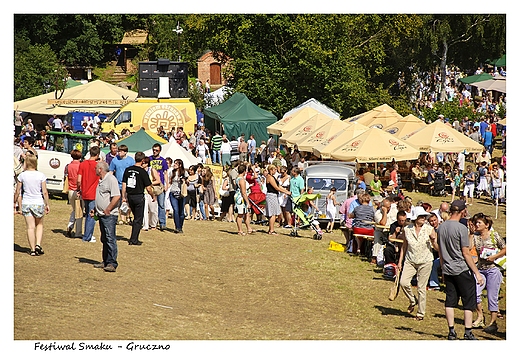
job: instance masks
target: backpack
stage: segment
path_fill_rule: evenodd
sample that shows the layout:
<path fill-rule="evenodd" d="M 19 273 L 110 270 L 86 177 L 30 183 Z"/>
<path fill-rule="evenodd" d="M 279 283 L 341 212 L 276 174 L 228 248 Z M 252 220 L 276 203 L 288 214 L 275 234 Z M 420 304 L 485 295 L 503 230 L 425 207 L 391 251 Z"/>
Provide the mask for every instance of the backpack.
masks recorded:
<path fill-rule="evenodd" d="M 383 278 L 386 279 L 391 279 L 391 280 L 395 279 L 395 278 L 397 274 L 397 265 L 394 263 L 387 263 L 389 264 L 385 264 L 383 268 Z"/>

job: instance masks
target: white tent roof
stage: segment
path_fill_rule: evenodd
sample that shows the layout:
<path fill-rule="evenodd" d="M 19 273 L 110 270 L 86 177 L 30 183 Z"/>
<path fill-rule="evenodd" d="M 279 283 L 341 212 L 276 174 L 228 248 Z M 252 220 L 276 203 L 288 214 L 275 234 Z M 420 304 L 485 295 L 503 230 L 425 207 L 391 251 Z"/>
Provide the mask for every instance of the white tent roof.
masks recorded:
<path fill-rule="evenodd" d="M 303 103 L 284 114 L 284 115 L 282 119 L 286 117 L 287 116 L 295 114 L 295 113 L 303 108 L 307 107 L 311 107 L 319 112 L 324 114 L 334 119 L 340 119 L 340 114 L 335 111 L 317 100 L 313 98 L 311 98 Z"/>
<path fill-rule="evenodd" d="M 194 155 L 182 148 L 177 142 L 173 141 L 162 145 L 162 149 L 159 156 L 165 157 L 169 157 L 173 160 L 178 158 L 182 160 L 184 164 L 184 168 L 187 170 L 189 166 L 194 165 L 199 163 L 198 159 Z M 150 149 L 144 152 L 145 155 L 148 156 L 152 155 L 152 149 Z"/>
<path fill-rule="evenodd" d="M 232 94 L 232 89 L 226 86 L 222 86 L 222 87 L 214 91 L 209 93 L 205 93 L 204 96 L 206 103 L 206 108 L 212 107 L 213 106 L 218 105 L 224 102 L 224 97 L 227 93 Z"/>

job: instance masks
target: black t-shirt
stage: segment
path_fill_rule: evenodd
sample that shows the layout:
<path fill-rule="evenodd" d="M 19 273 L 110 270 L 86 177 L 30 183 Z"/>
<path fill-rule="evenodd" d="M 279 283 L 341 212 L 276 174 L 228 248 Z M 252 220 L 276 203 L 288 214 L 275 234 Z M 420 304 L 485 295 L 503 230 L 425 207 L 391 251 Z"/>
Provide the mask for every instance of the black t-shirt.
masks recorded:
<path fill-rule="evenodd" d="M 395 232 L 397 227 L 400 227 L 400 233 L 396 235 L 398 239 L 401 233 L 403 233 L 404 228 L 407 224 L 406 222 L 405 225 L 401 226 L 398 223 L 398 221 L 394 221 L 390 226 L 389 230 L 389 234 L 392 238 Z"/>
<path fill-rule="evenodd" d="M 125 169 L 122 180 L 123 183 L 126 183 L 126 193 L 129 195 L 134 195 L 143 194 L 146 187 L 151 185 L 151 181 L 147 172 L 142 167 L 133 165 Z"/>

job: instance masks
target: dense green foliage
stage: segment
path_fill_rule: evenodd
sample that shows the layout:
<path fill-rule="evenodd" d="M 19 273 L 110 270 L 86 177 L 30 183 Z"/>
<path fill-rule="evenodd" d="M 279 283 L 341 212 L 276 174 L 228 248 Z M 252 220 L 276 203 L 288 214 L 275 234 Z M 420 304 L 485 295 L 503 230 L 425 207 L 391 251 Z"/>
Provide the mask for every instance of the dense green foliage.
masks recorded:
<path fill-rule="evenodd" d="M 196 77 L 197 59 L 208 50 L 221 54 L 220 59 L 232 58 L 225 73 L 232 87 L 237 91 L 243 92 L 255 103 L 279 117 L 292 108 L 312 97 L 336 110 L 346 118 L 386 102 L 403 115 L 411 113 L 410 92 L 396 87 L 396 82 L 401 72 L 406 80 L 411 80 L 413 72 L 442 70 L 446 65 L 454 64 L 464 70 L 473 70 L 487 59 L 497 58 L 505 52 L 505 15 L 453 15 L 371 14 L 342 15 L 334 14 L 188 14 L 126 15 L 104 14 L 60 15 L 15 15 L 15 100 L 40 94 L 44 82 L 51 80 L 57 67 L 67 65 L 87 65 L 100 66 L 111 58 L 114 45 L 120 42 L 124 32 L 131 29 L 145 29 L 149 34 L 149 41 L 140 48 L 139 60 L 154 60 L 158 58 L 181 59 L 190 63 L 190 76 Z M 174 32 L 178 23 L 183 29 L 182 35 Z M 27 61 L 33 55 L 37 55 L 38 63 Z"/>

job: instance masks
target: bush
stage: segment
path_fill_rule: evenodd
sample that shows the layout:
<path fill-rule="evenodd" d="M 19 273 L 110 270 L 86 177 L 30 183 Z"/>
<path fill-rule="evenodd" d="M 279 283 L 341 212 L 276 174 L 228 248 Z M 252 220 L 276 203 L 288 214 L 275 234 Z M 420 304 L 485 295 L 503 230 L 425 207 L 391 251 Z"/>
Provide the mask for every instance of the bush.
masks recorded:
<path fill-rule="evenodd" d="M 445 101 L 443 102 L 439 101 L 434 104 L 432 109 L 423 109 L 423 115 L 426 122 L 430 121 L 432 122 L 437 119 L 439 114 L 445 115 L 443 116 L 449 119 L 450 123 L 456 119 L 461 120 L 467 116 L 471 122 L 472 121 L 479 120 L 482 115 L 484 114 L 475 112 L 472 106 L 464 105 L 461 108 L 458 101 Z"/>

